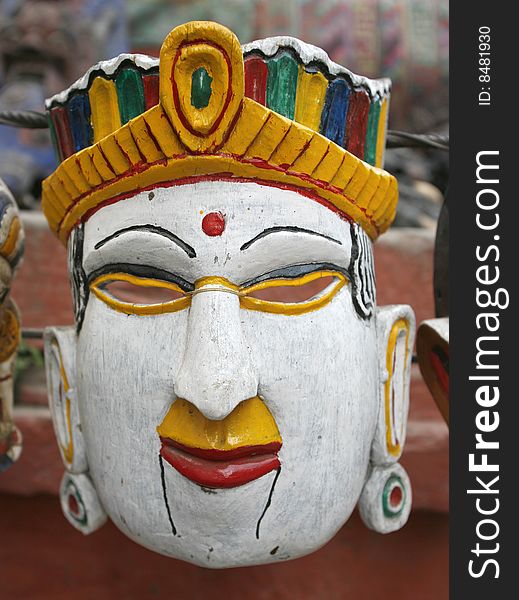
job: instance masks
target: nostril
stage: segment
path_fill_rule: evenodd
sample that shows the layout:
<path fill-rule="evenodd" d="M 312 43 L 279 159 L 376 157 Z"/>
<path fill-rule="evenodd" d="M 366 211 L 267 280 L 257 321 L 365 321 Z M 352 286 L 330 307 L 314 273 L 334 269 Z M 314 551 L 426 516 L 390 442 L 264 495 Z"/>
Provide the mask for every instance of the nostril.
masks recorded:
<path fill-rule="evenodd" d="M 196 390 L 184 390 L 188 392 L 181 396 L 190 402 L 209 420 L 219 421 L 226 418 L 236 407 L 241 402 L 246 399 L 250 395 L 243 395 L 243 388 L 237 389 L 226 386 L 216 385 L 202 390 L 199 388 Z"/>

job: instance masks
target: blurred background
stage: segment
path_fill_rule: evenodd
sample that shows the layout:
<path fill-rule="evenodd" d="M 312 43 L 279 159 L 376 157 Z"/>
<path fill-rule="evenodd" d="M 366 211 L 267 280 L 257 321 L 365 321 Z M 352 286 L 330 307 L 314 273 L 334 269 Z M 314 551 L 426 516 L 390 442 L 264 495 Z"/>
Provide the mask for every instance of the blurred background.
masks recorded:
<path fill-rule="evenodd" d="M 47 406 L 39 330 L 46 325 L 69 325 L 73 320 L 64 249 L 51 235 L 40 211 L 41 182 L 56 166 L 48 130 L 19 129 L 0 125 L 0 176 L 11 189 L 20 208 L 26 232 L 25 262 L 11 291 L 22 313 L 25 335 L 16 367 L 15 419 L 24 436 L 24 451 L 18 462 L 0 476 L 0 598 L 204 598 L 215 594 L 233 598 L 350 598 L 376 600 L 395 593 L 402 599 L 448 598 L 448 431 L 417 368 L 413 366 L 410 421 L 403 465 L 408 471 L 414 488 L 414 508 L 409 524 L 400 532 L 385 537 L 365 530 L 356 515 L 326 547 L 306 558 L 280 565 L 214 572 L 155 555 L 133 544 L 109 524 L 86 539 L 72 529 L 61 515 L 57 496 L 62 470 Z M 448 69 L 449 17 L 447 0 L 21 0 L 0 0 L 0 110 L 44 110 L 44 99 L 68 87 L 94 63 L 130 51 L 157 56 L 164 37 L 175 26 L 191 20 L 214 20 L 231 28 L 243 43 L 275 35 L 291 35 L 325 49 L 333 60 L 359 74 L 393 79 L 389 127 L 411 133 L 448 133 Z M 375 246 L 379 304 L 408 303 L 414 307 L 418 322 L 434 316 L 433 275 L 434 235 L 448 180 L 448 153 L 434 149 L 396 148 L 386 152 L 386 168 L 398 177 L 401 195 L 395 225 Z"/>

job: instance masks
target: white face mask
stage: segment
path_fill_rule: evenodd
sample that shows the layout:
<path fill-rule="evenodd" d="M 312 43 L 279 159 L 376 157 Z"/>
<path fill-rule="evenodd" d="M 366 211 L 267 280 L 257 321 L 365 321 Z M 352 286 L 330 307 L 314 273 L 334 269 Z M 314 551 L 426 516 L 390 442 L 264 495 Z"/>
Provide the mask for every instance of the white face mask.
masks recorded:
<path fill-rule="evenodd" d="M 81 265 L 90 287 L 77 341 L 76 374 L 77 418 L 82 434 L 77 436 L 77 452 L 86 449 L 76 472 L 88 470 L 103 509 L 123 532 L 140 544 L 161 553 L 204 566 L 221 567 L 258 564 L 302 556 L 325 544 L 349 518 L 371 473 L 370 457 L 375 464 L 395 462 L 401 449 L 389 456 L 384 444 L 403 445 L 407 406 L 408 354 L 400 334 L 395 339 L 391 370 L 397 370 L 403 401 L 389 417 L 381 406 L 387 340 L 375 316 L 360 315 L 359 307 L 369 294 L 358 288 L 361 278 L 371 286 L 369 269 L 352 269 L 360 247 L 370 254 L 369 243 L 352 239 L 353 226 L 328 208 L 293 191 L 250 183 L 210 181 L 145 191 L 96 211 L 84 225 Z M 400 527 L 407 518 L 410 497 L 404 499 L 393 524 L 387 531 Z M 369 525 L 382 530 L 369 515 L 363 514 Z M 406 478 L 398 472 L 404 493 L 408 488 Z M 144 292 L 150 295 L 146 305 L 141 297 Z M 406 355 L 399 367 L 395 357 Z"/>

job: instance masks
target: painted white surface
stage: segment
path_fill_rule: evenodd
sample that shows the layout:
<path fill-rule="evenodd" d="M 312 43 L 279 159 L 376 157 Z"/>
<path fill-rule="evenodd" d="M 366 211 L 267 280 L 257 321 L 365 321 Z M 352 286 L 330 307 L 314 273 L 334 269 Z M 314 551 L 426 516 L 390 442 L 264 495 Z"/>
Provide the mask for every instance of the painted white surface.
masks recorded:
<path fill-rule="evenodd" d="M 396 463 L 387 467 L 374 467 L 364 488 L 359 503 L 359 509 L 360 515 L 365 525 L 369 528 L 379 533 L 386 534 L 396 531 L 403 527 L 408 520 L 412 504 L 412 494 L 411 487 L 408 475 L 401 465 Z M 391 476 L 396 476 L 401 480 L 405 493 L 405 497 L 402 510 L 398 515 L 390 517 L 384 514 L 383 504 L 381 500 L 385 484 Z"/>
<path fill-rule="evenodd" d="M 73 474 L 66 472 L 63 477 L 60 487 L 60 502 L 62 510 L 69 523 L 85 535 L 92 533 L 101 527 L 107 521 L 107 516 L 100 502 L 95 489 L 90 479 L 87 474 Z M 72 487 L 76 493 L 74 495 L 78 503 L 78 514 L 75 519 L 71 513 L 69 503 L 70 488 Z"/>
<path fill-rule="evenodd" d="M 243 310 L 236 296 L 217 290 L 195 295 L 190 309 L 154 316 L 128 315 L 114 311 L 91 293 L 77 343 L 76 384 L 80 420 L 88 459 L 89 475 L 104 509 L 117 526 L 133 540 L 157 552 L 207 567 L 230 567 L 274 562 L 302 556 L 324 545 L 348 519 L 358 500 L 370 469 L 370 454 L 379 415 L 380 374 L 375 319 L 361 320 L 353 308 L 350 286 L 344 286 L 327 306 L 304 315 L 290 316 Z M 165 269 L 192 282 L 203 276 L 221 275 L 238 284 L 271 270 L 295 264 L 324 262 L 348 269 L 351 251 L 350 225 L 327 208 L 294 192 L 249 183 L 227 182 L 204 182 L 146 192 L 96 211 L 85 225 L 84 266 L 87 273 L 112 263 L 130 262 Z M 282 469 L 273 492 L 274 472 L 234 489 L 205 490 L 164 463 L 167 499 L 178 535 L 172 533 L 163 494 L 159 456 L 160 442 L 156 429 L 180 392 L 210 418 L 224 418 L 240 401 L 259 394 L 274 417 L 284 442 L 279 454 Z M 154 233 L 135 231 L 121 234 L 96 250 L 94 245 L 122 228 L 147 224 L 168 229 L 195 249 L 197 257 L 191 258 L 175 243 Z M 215 211 L 225 214 L 226 228 L 221 237 L 207 237 L 200 226 L 205 214 Z M 242 252 L 241 246 L 267 228 L 280 226 L 301 227 L 334 238 L 338 243 L 308 233 L 278 232 L 265 236 Z M 263 518 L 257 540 L 256 527 L 272 492 L 271 503 Z"/>
<path fill-rule="evenodd" d="M 326 308 L 299 316 L 284 316 L 240 309 L 236 296 L 215 291 L 196 295 L 192 309 L 149 318 L 116 313 L 95 297 L 90 298 L 78 344 L 78 392 L 91 476 L 106 509 L 116 524 L 136 541 L 165 554 L 207 566 L 220 567 L 270 562 L 307 554 L 329 540 L 351 514 L 364 484 L 377 414 L 377 366 L 374 321 L 362 321 L 354 311 L 349 287 L 344 287 Z M 84 264 L 87 271 L 122 258 L 167 268 L 191 281 L 207 275 L 223 275 L 237 284 L 271 269 L 304 262 L 335 262 L 346 269 L 350 261 L 350 226 L 325 207 L 296 193 L 255 184 L 209 182 L 154 191 L 152 201 L 146 193 L 97 211 L 86 224 Z M 259 393 L 276 419 L 284 443 L 279 456 L 283 467 L 261 526 L 259 541 L 255 536 L 256 526 L 268 499 L 275 472 L 241 487 L 208 493 L 165 464 L 168 499 L 178 536 L 172 536 L 162 493 L 158 454 L 161 445 L 155 430 L 175 398 L 177 381 L 201 410 L 222 418 L 240 401 Z M 118 229 L 147 222 L 171 230 L 194 248 L 198 257 L 190 259 L 178 246 L 153 234 L 134 232 L 119 236 L 96 251 L 95 244 Z M 279 232 L 268 235 L 243 252 L 239 247 L 268 227 L 285 225 L 311 229 L 342 241 L 342 245 L 308 233 Z M 221 237 L 207 237 L 201 229 L 202 212 L 221 211 L 226 217 L 226 229 Z M 225 371 L 230 393 L 211 398 L 201 390 L 204 382 L 217 381 Z M 195 366 L 185 356 L 196 351 L 200 357 L 219 357 L 215 360 L 196 359 Z M 237 360 L 237 349 L 245 347 L 247 356 Z M 214 327 L 214 335 L 197 335 Z"/>
<path fill-rule="evenodd" d="M 133 263 L 153 266 L 167 270 L 172 268 L 176 274 L 191 281 L 207 275 L 224 276 L 237 285 L 263 273 L 295 263 L 331 261 L 347 270 L 350 262 L 350 225 L 324 206 L 295 192 L 257 184 L 219 181 L 155 189 L 152 193 L 142 192 L 133 197 L 103 208 L 92 215 L 85 226 L 84 261 L 85 270 L 89 272 L 111 262 L 119 262 L 122 256 Z M 129 232 L 107 243 L 98 250 L 94 249 L 95 244 L 119 229 L 145 224 L 150 224 L 168 229 L 195 249 L 197 257 L 192 259 L 175 243 L 155 234 L 139 232 Z M 265 229 L 273 226 L 295 226 L 312 230 L 342 242 L 342 246 L 320 237 L 303 233 L 277 232 L 262 238 L 243 252 L 240 247 Z M 224 235 L 210 238 L 201 230 L 202 217 L 211 212 L 223 212 L 226 222 Z"/>
<path fill-rule="evenodd" d="M 222 289 L 222 291 L 202 292 L 193 296 L 190 309 L 186 337 L 186 343 L 182 361 L 175 381 L 174 390 L 175 395 L 192 403 L 209 419 L 216 420 L 224 419 L 242 401 L 257 395 L 258 389 L 258 376 L 253 365 L 252 356 L 241 325 L 242 312 L 239 305 L 239 297 Z M 216 290 L 217 286 L 207 285 L 200 288 Z"/>

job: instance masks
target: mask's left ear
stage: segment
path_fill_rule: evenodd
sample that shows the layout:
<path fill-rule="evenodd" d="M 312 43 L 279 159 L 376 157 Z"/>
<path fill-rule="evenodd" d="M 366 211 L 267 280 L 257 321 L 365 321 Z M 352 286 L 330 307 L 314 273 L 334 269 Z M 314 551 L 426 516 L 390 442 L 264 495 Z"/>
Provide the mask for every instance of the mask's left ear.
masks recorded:
<path fill-rule="evenodd" d="M 51 328 L 45 330 L 44 337 L 45 363 L 49 404 L 59 449 L 66 470 L 72 473 L 85 473 L 88 469 L 85 446 L 81 428 L 75 386 L 76 335 L 74 327 Z"/>
<path fill-rule="evenodd" d="M 410 373 L 415 330 L 415 318 L 412 309 L 405 305 L 395 305 L 377 308 L 375 315 L 376 321 L 378 363 L 379 373 L 378 416 L 376 430 L 372 445 L 370 467 L 359 503 L 360 513 L 365 525 L 383 534 L 400 529 L 408 519 L 412 500 L 409 478 L 402 467 L 398 463 L 405 442 L 409 402 Z"/>
<path fill-rule="evenodd" d="M 48 397 L 56 437 L 59 449 L 66 471 L 63 478 L 60 491 L 61 505 L 66 518 L 73 526 L 85 534 L 93 532 L 106 521 L 106 515 L 88 474 L 88 463 L 85 443 L 81 428 L 79 409 L 75 383 L 76 379 L 75 367 L 76 363 L 76 332 L 74 327 L 51 327 L 44 331 L 44 347 Z"/>

